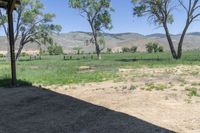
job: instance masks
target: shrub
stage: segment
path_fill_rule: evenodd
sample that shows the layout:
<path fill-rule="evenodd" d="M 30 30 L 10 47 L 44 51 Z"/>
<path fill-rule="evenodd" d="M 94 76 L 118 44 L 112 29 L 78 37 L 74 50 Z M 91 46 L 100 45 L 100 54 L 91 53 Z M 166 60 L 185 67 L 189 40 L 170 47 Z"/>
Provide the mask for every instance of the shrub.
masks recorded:
<path fill-rule="evenodd" d="M 157 90 L 158 91 L 162 91 L 168 88 L 167 85 L 163 84 L 155 84 L 151 82 L 149 82 L 145 84 L 147 92 L 148 91 Z"/>
<path fill-rule="evenodd" d="M 130 90 L 136 90 L 136 86 L 132 85 L 130 86 Z"/>
<path fill-rule="evenodd" d="M 164 50 L 163 46 L 159 46 L 158 48 L 158 52 L 164 52 Z"/>
<path fill-rule="evenodd" d="M 52 55 L 54 54 L 54 46 L 52 45 L 47 48 L 49 54 Z"/>
<path fill-rule="evenodd" d="M 55 52 L 54 50 L 55 55 L 59 55 L 63 54 L 63 48 L 60 46 L 55 46 Z"/>
<path fill-rule="evenodd" d="M 164 52 L 164 49 L 161 45 L 160 47 L 158 43 L 150 42 L 147 44 L 146 45 L 146 49 L 148 53 L 153 53 L 160 52 Z"/>
<path fill-rule="evenodd" d="M 146 44 L 146 49 L 148 53 L 153 53 L 153 43 L 150 43 Z"/>
<path fill-rule="evenodd" d="M 134 46 L 130 48 L 130 52 L 134 53 L 137 52 L 138 47 L 136 46 Z"/>
<path fill-rule="evenodd" d="M 130 49 L 126 47 L 125 47 L 121 49 L 123 50 L 122 51 L 123 53 L 130 52 Z"/>
<path fill-rule="evenodd" d="M 2 54 L 0 54 L 0 58 L 4 57 L 4 55 Z"/>
<path fill-rule="evenodd" d="M 158 52 L 158 43 L 152 43 L 153 52 L 156 53 Z"/>
<path fill-rule="evenodd" d="M 54 45 L 52 45 L 48 47 L 48 53 L 51 55 L 59 55 L 63 54 L 63 48 L 60 46 Z"/>
<path fill-rule="evenodd" d="M 81 49 L 83 48 L 79 47 L 76 47 L 72 49 L 75 50 L 77 55 L 81 54 Z"/>
<path fill-rule="evenodd" d="M 111 53 L 112 51 L 112 49 L 111 48 L 107 48 L 107 53 Z"/>
<path fill-rule="evenodd" d="M 27 53 L 23 52 L 22 53 L 21 55 L 22 57 L 29 56 Z"/>
<path fill-rule="evenodd" d="M 188 92 L 187 96 L 190 98 L 192 98 L 194 96 L 199 97 L 200 95 L 198 93 L 198 89 L 194 87 L 188 87 L 184 89 Z"/>
<path fill-rule="evenodd" d="M 82 51 L 81 50 L 81 54 L 84 54 L 86 52 Z"/>
<path fill-rule="evenodd" d="M 44 50 L 41 48 L 40 47 L 39 54 L 40 55 L 45 55 L 45 50 Z"/>

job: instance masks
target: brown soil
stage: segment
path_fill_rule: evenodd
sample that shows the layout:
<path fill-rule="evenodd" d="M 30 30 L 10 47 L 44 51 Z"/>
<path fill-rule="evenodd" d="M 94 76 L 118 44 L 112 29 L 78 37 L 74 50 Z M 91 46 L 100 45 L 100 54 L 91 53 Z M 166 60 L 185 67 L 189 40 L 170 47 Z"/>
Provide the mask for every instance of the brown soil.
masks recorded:
<path fill-rule="evenodd" d="M 170 132 L 189 133 L 200 133 L 200 97 L 196 96 L 189 97 L 187 88 L 196 88 L 199 95 L 200 93 L 200 73 L 200 66 L 178 66 L 173 68 L 158 68 L 122 69 L 119 70 L 119 79 L 112 81 L 108 81 L 100 83 L 92 83 L 75 85 L 55 86 L 45 86 L 45 89 L 31 87 L 25 88 L 8 89 L 4 88 L 0 89 L 0 133 L 42 133 L 46 132 L 51 133 L 166 133 Z M 150 83 L 160 87 L 148 89 L 148 83 Z"/>

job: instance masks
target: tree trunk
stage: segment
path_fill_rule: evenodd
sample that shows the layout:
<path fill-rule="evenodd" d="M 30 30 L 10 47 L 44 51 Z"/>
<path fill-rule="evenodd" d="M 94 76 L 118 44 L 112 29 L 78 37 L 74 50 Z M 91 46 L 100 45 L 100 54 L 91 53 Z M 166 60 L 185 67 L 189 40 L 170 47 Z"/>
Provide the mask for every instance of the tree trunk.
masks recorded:
<path fill-rule="evenodd" d="M 187 30 L 189 26 L 189 22 L 187 22 L 185 27 L 183 31 L 178 45 L 177 58 L 177 59 L 181 59 L 182 55 L 182 47 L 183 43 Z"/>
<path fill-rule="evenodd" d="M 24 46 L 23 44 L 20 44 L 19 48 L 16 55 L 16 60 L 18 60 L 22 51 L 22 50 Z"/>
<path fill-rule="evenodd" d="M 96 32 L 93 33 L 95 45 L 96 49 L 96 53 L 99 60 L 101 60 L 101 52 L 100 47 L 98 43 L 97 34 Z"/>
<path fill-rule="evenodd" d="M 10 60 L 10 54 L 9 50 L 10 52 L 10 48 L 9 44 L 5 45 L 7 46 L 7 52 L 6 56 L 7 60 Z M 9 42 L 9 37 L 7 37 L 7 42 Z"/>
<path fill-rule="evenodd" d="M 96 49 L 96 53 L 99 60 L 101 60 L 101 51 L 97 41 L 97 38 L 95 44 Z"/>
<path fill-rule="evenodd" d="M 92 31 L 92 35 L 94 39 L 94 42 L 97 56 L 100 61 L 101 59 L 101 54 L 100 45 L 99 47 L 97 36 L 98 38 L 97 33 L 97 32 L 95 28 L 94 27 L 93 21 L 92 23 L 89 19 L 89 23 L 91 27 Z"/>
<path fill-rule="evenodd" d="M 174 45 L 171 38 L 168 28 L 166 24 L 163 24 L 166 34 L 167 39 L 169 44 L 171 53 L 173 58 L 176 59 L 177 59 L 176 49 L 175 51 Z"/>

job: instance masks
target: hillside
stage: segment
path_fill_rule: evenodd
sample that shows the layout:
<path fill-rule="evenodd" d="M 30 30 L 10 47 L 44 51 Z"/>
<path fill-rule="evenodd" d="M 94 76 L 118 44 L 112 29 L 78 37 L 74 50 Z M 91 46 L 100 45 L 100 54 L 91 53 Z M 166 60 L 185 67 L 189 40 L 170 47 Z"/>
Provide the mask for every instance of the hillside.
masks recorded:
<path fill-rule="evenodd" d="M 112 48 L 115 52 L 119 51 L 123 47 L 128 47 L 137 46 L 139 51 L 145 51 L 145 44 L 152 41 L 157 42 L 165 48 L 165 50 L 169 50 L 168 44 L 164 34 L 153 34 L 145 36 L 140 34 L 134 33 L 130 33 L 110 34 L 106 33 L 105 36 L 106 44 L 106 48 Z M 85 42 L 91 38 L 90 33 L 86 32 L 71 32 L 69 33 L 64 33 L 57 35 L 52 36 L 57 43 L 57 44 L 62 46 L 67 54 L 68 51 L 69 52 L 73 52 L 73 48 L 75 47 L 79 47 L 83 48 L 83 51 L 88 52 L 93 52 L 95 47 L 91 45 L 87 45 Z M 198 32 L 193 32 L 195 33 L 190 33 L 186 36 L 183 47 L 184 50 L 188 50 L 199 49 L 200 47 L 200 33 Z M 0 47 L 0 51 L 6 51 L 7 49 L 7 41 L 5 37 L 0 37 L 0 41 L 1 43 Z M 33 44 L 30 44 L 26 46 L 25 50 L 32 51 L 36 50 L 38 49 L 37 45 Z M 177 43 L 180 37 L 180 35 L 172 35 L 173 40 L 176 44 Z"/>

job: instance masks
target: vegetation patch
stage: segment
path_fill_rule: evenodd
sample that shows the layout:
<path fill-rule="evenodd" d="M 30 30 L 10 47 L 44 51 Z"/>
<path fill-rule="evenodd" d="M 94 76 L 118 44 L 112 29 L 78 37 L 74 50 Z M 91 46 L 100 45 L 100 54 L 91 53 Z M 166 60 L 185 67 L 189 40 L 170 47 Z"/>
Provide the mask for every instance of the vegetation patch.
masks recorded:
<path fill-rule="evenodd" d="M 131 85 L 130 88 L 131 91 L 133 91 L 137 89 L 138 88 L 134 85 Z"/>
<path fill-rule="evenodd" d="M 169 70 L 174 67 L 178 65 L 190 65 L 192 60 L 194 65 L 200 65 L 200 61 L 193 61 L 199 53 L 199 51 L 189 51 L 184 53 L 184 57 L 181 61 L 174 60 L 170 60 L 170 53 L 159 53 L 159 62 L 157 59 L 158 54 L 150 53 L 152 54 L 146 53 L 122 53 L 102 54 L 102 60 L 97 60 L 96 55 L 92 55 L 96 58 L 91 59 L 89 54 L 71 55 L 75 58 L 80 58 L 80 60 L 64 60 L 62 55 L 51 55 L 53 56 L 45 55 L 41 56 L 41 60 L 29 60 L 29 57 L 24 57 L 17 61 L 17 79 L 35 84 L 51 85 L 53 84 L 58 85 L 62 85 L 74 83 L 102 82 L 108 80 L 114 80 L 114 82 L 123 82 L 127 81 L 127 78 L 143 77 L 142 76 L 141 72 L 136 70 L 143 68 L 145 69 L 148 68 L 170 68 Z M 10 65 L 8 61 L 3 61 L 2 59 L 0 67 L 0 80 L 5 79 L 10 79 Z M 177 78 L 182 84 L 186 84 L 185 79 Z M 123 69 L 124 67 L 125 71 L 122 75 L 119 73 L 119 69 Z M 148 76 L 148 72 L 147 75 L 142 75 L 147 78 L 151 73 Z M 160 85 L 161 87 L 156 88 L 166 88 Z M 189 55 L 190 58 L 184 58 Z M 169 73 L 174 75 L 174 72 Z M 130 69 L 132 71 L 126 71 Z M 124 73 L 127 74 L 125 77 Z M 87 58 L 82 58 L 84 56 Z"/>
<path fill-rule="evenodd" d="M 167 85 L 159 83 L 160 84 L 156 84 L 152 82 L 148 82 L 150 83 L 146 83 L 145 86 L 146 90 L 149 91 L 157 90 L 158 91 L 162 91 L 168 88 Z"/>
<path fill-rule="evenodd" d="M 191 98 L 195 96 L 196 97 L 200 97 L 200 94 L 198 93 L 198 89 L 194 87 L 186 87 L 185 90 L 187 91 L 187 95 L 190 99 Z"/>

